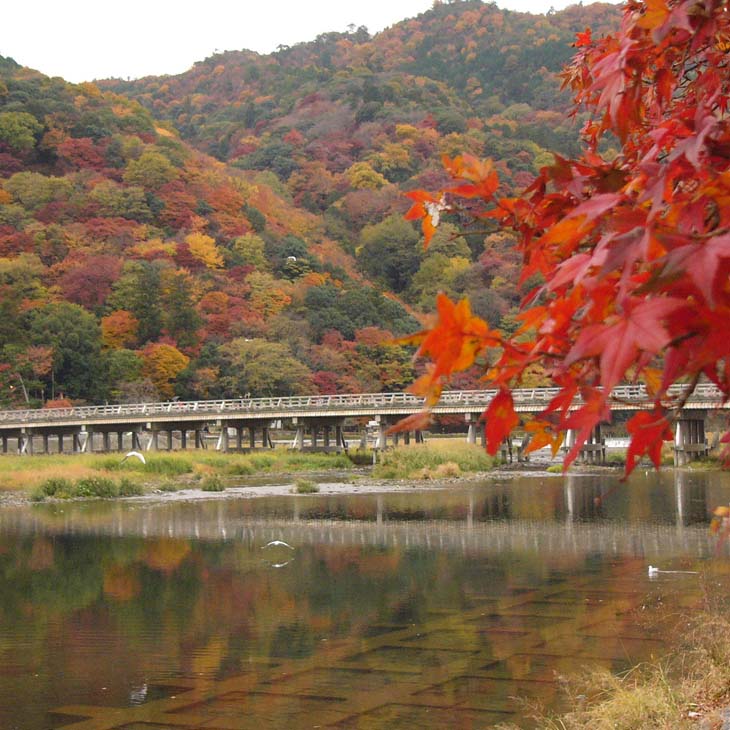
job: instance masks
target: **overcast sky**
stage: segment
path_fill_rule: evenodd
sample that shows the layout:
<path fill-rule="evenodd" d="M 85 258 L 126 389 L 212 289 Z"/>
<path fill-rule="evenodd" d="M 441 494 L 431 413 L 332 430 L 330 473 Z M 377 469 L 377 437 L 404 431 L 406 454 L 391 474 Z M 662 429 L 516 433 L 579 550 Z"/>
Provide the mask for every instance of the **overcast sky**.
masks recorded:
<path fill-rule="evenodd" d="M 74 82 L 110 77 L 135 78 L 143 76 L 180 73 L 217 51 L 248 49 L 264 53 L 273 52 L 279 44 L 289 45 L 314 39 L 319 33 L 346 30 L 349 24 L 364 25 L 373 33 L 431 8 L 433 0 L 366 0 L 360 3 L 337 0 L 141 0 L 36 0 L 32 2 L 4 2 L 0 29 L 0 54 L 51 76 L 59 76 Z M 551 7 L 558 9 L 570 4 L 572 0 L 497 0 L 498 6 L 541 14 Z"/>

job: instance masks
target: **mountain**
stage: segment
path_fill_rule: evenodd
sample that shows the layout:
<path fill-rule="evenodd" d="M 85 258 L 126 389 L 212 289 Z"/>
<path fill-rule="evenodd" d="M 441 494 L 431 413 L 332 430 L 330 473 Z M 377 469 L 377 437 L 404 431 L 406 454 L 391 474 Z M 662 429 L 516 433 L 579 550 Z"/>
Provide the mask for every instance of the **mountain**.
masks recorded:
<path fill-rule="evenodd" d="M 437 289 L 470 297 L 477 313 L 508 329 L 519 299 L 513 241 L 501 233 L 465 233 L 444 225 L 426 253 L 417 230 L 401 217 L 408 204 L 402 193 L 415 187 L 435 187 L 442 179 L 439 156 L 467 152 L 496 159 L 506 188 L 521 188 L 539 166 L 551 160 L 549 150 L 572 152 L 578 143 L 578 121 L 565 118 L 566 99 L 554 74 L 570 56 L 573 35 L 591 24 L 597 33 L 616 25 L 619 11 L 612 5 L 578 6 L 542 17 L 510 12 L 473 0 L 443 4 L 371 38 L 364 27 L 345 34 L 331 33 L 267 56 L 244 51 L 217 54 L 178 76 L 76 85 L 44 76 L 0 56 L 0 398 L 7 404 L 38 403 L 61 394 L 77 401 L 122 400 L 178 396 L 182 398 L 402 389 L 415 375 L 407 350 L 390 344 L 389 337 L 416 329 L 418 312 L 430 310 Z"/>

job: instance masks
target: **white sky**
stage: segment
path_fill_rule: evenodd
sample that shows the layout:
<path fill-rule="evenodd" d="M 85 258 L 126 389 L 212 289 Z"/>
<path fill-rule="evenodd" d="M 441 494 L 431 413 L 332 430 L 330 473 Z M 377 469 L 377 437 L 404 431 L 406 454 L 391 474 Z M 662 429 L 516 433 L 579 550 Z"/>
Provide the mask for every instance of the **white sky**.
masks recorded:
<path fill-rule="evenodd" d="M 348 24 L 365 25 L 372 34 L 399 21 L 426 11 L 434 0 L 366 0 L 360 4 L 344 0 L 129 0 L 119 3 L 102 0 L 36 0 L 32 2 L 4 2 L 0 22 L 0 54 L 51 76 L 59 76 L 74 82 L 112 77 L 135 78 L 143 76 L 180 73 L 217 51 L 248 49 L 264 53 L 273 52 L 279 44 L 289 45 L 314 39 L 321 32 L 346 31 Z M 521 11 L 540 13 L 570 5 L 572 0 L 496 0 L 499 6 Z"/>

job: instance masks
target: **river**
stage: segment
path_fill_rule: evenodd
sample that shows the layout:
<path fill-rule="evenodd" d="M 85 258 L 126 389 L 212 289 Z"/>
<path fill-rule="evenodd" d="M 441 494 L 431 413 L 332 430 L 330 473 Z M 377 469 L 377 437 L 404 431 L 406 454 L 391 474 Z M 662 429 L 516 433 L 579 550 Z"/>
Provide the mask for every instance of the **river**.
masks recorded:
<path fill-rule="evenodd" d="M 618 671 L 665 651 L 663 623 L 643 620 L 659 606 L 690 611 L 701 599 L 700 570 L 721 576 L 728 565 L 726 546 L 717 547 L 707 529 L 713 507 L 730 502 L 730 475 L 721 472 L 638 473 L 624 486 L 613 476 L 511 475 L 437 490 L 338 495 L 281 496 L 194 502 L 104 501 L 7 507 L 0 510 L 0 728 L 7 730 L 154 730 L 205 728 L 228 730 L 449 727 L 476 730 L 508 721 L 529 728 L 532 706 L 560 707 L 560 679 L 588 664 Z M 662 571 L 688 571 L 649 575 L 650 564 Z"/>

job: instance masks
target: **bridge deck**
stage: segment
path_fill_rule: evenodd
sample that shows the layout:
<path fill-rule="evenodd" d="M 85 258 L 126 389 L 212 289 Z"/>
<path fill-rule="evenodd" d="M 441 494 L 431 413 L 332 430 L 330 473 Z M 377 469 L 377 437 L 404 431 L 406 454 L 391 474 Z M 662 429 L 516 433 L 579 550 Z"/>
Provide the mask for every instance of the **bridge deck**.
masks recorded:
<path fill-rule="evenodd" d="M 423 400 L 409 393 L 372 393 L 364 394 L 322 395 L 266 398 L 247 398 L 200 401 L 175 401 L 152 403 L 86 406 L 56 409 L 0 410 L 0 431 L 28 427 L 103 425 L 130 425 L 151 423 L 204 423 L 214 421 L 242 421 L 302 418 L 337 418 L 371 416 L 404 416 L 419 412 L 423 407 Z M 436 414 L 480 414 L 496 394 L 495 390 L 446 391 L 432 411 Z M 539 410 L 549 403 L 558 392 L 557 388 L 514 389 L 513 394 L 516 411 L 528 413 Z M 650 401 L 643 386 L 625 385 L 615 388 L 612 394 L 612 410 L 635 410 L 648 407 Z M 686 409 L 710 409 L 724 406 L 721 392 L 712 383 L 697 386 L 685 405 Z M 680 396 L 683 392 L 682 385 L 670 389 L 670 396 Z"/>

